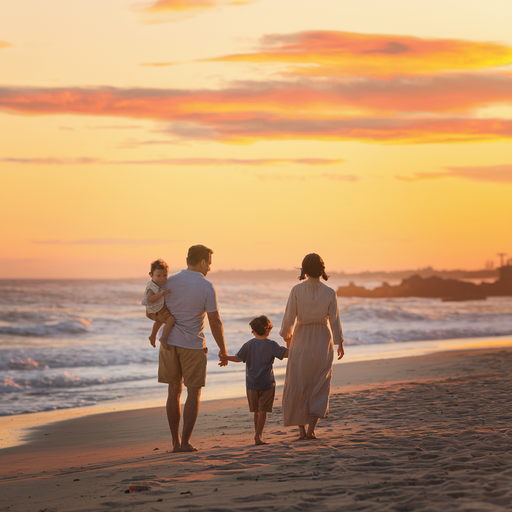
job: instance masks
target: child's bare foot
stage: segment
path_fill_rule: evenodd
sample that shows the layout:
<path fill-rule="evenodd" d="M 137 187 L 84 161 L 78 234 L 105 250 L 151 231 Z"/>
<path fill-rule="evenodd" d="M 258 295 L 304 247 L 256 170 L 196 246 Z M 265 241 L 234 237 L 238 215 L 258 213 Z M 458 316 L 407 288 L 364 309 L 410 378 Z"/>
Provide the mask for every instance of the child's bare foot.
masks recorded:
<path fill-rule="evenodd" d="M 299 426 L 299 432 L 300 434 L 298 439 L 301 440 L 305 440 L 307 438 L 306 435 L 306 431 L 304 426 Z"/>
<path fill-rule="evenodd" d="M 149 336 L 149 338 L 148 338 L 150 342 L 150 344 L 154 347 L 156 347 L 156 337 L 153 337 Z"/>
<path fill-rule="evenodd" d="M 307 434 L 306 439 L 314 440 L 317 439 L 315 432 L 314 431 L 312 432 Z"/>
<path fill-rule="evenodd" d="M 255 445 L 267 445 L 270 443 L 263 441 L 264 440 L 260 437 L 256 437 L 255 435 Z"/>
<path fill-rule="evenodd" d="M 199 450 L 189 443 L 187 444 L 182 444 L 180 450 L 182 452 L 194 452 Z"/>

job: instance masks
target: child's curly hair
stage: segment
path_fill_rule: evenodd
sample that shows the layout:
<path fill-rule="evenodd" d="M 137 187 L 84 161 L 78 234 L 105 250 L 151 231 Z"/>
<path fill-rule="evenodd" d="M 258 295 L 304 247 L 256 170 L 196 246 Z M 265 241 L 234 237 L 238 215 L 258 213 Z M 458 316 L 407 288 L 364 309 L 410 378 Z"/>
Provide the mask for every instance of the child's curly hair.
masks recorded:
<path fill-rule="evenodd" d="M 161 259 L 157 259 L 151 263 L 150 273 L 151 275 L 157 270 L 169 270 L 169 266 L 168 265 L 165 261 Z"/>
<path fill-rule="evenodd" d="M 273 328 L 273 324 L 267 316 L 263 315 L 253 319 L 249 324 L 252 330 L 257 334 L 261 336 L 265 335 Z"/>

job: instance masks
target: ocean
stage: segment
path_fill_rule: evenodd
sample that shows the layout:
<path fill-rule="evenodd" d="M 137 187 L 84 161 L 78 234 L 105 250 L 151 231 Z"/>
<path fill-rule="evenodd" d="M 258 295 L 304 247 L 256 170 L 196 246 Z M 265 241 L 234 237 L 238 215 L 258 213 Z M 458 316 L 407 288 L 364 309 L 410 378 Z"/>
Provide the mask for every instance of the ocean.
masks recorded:
<path fill-rule="evenodd" d="M 146 318 L 141 302 L 146 279 L 134 280 L 0 280 L 0 416 L 96 406 L 103 403 L 112 408 L 144 407 L 165 404 L 166 386 L 156 382 L 158 353 L 147 341 L 153 323 Z M 345 338 L 346 361 L 424 353 L 454 347 L 447 340 L 485 339 L 491 344 L 498 338 L 512 335 L 512 297 L 493 297 L 484 301 L 444 302 L 438 299 L 403 298 L 387 299 L 340 298 L 338 302 Z M 278 334 L 289 291 L 299 281 L 221 281 L 212 273 L 208 277 L 216 286 L 221 317 L 224 323 L 228 352 L 233 355 L 251 336 L 248 321 L 262 313 L 269 316 L 275 327 L 270 337 L 284 345 Z M 203 392 L 203 400 L 245 396 L 245 365 L 233 363 L 224 368 L 218 367 L 217 348 L 207 326 L 206 335 L 209 349 L 207 385 Z M 275 363 L 277 384 L 282 386 L 286 361 Z M 348 283 L 329 279 L 328 285 L 334 288 Z M 376 286 L 381 283 L 358 282 L 364 285 Z"/>

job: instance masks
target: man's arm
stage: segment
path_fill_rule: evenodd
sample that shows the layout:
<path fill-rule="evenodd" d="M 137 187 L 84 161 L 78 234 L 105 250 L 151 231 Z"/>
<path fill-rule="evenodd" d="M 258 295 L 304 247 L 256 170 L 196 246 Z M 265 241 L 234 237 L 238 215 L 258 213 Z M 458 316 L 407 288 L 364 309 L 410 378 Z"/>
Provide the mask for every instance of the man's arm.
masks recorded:
<path fill-rule="evenodd" d="M 222 355 L 227 355 L 227 352 L 224 335 L 223 324 L 218 311 L 214 311 L 216 312 L 207 313 L 211 331 L 214 338 L 220 350 L 219 357 Z"/>

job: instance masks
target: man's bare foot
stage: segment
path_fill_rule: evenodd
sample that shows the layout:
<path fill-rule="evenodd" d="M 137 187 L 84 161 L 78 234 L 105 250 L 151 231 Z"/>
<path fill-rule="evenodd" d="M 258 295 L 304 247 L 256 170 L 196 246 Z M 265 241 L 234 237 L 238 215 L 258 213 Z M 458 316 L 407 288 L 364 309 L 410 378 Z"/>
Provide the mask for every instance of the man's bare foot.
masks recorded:
<path fill-rule="evenodd" d="M 317 439 L 315 432 L 311 432 L 313 433 L 308 433 L 306 437 L 306 439 L 315 440 Z"/>
<path fill-rule="evenodd" d="M 199 450 L 189 443 L 185 445 L 182 444 L 180 450 L 178 451 L 183 452 L 194 452 Z"/>
<path fill-rule="evenodd" d="M 149 339 L 150 343 L 153 347 L 156 347 L 156 337 L 152 338 L 151 336 L 147 339 Z"/>
<path fill-rule="evenodd" d="M 180 449 L 180 444 L 178 443 L 174 445 L 172 452 L 175 453 L 182 451 Z"/>
<path fill-rule="evenodd" d="M 256 437 L 255 438 L 255 445 L 268 445 L 269 443 L 262 440 L 264 439 Z"/>

